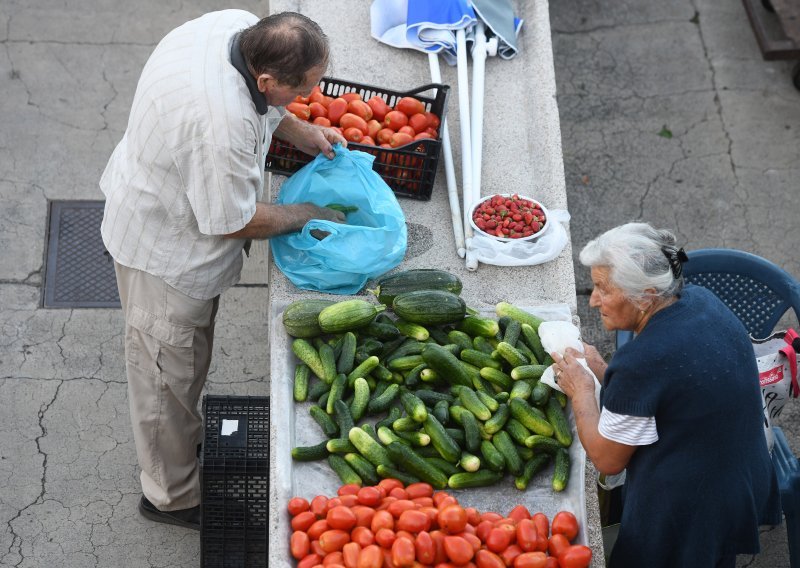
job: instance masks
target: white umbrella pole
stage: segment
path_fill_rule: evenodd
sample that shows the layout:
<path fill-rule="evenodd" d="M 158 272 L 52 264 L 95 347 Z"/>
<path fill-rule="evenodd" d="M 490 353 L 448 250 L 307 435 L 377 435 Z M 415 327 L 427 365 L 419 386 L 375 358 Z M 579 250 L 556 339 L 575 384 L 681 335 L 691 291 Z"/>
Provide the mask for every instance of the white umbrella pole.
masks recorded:
<path fill-rule="evenodd" d="M 444 154 L 444 161 L 446 178 L 448 190 L 448 196 L 451 212 L 451 219 L 458 256 L 464 258 L 466 254 L 463 225 L 461 215 L 459 197 L 455 173 L 447 119 L 445 118 L 441 124 L 442 153 Z M 438 54 L 434 52 L 428 52 L 431 78 L 434 83 L 442 83 Z"/>
<path fill-rule="evenodd" d="M 484 23 L 479 19 L 476 24 L 475 31 L 475 42 L 472 55 L 473 65 L 472 97 L 471 101 L 472 105 L 471 125 L 472 129 L 472 179 L 473 183 L 472 192 L 472 201 L 474 202 L 480 199 L 481 193 L 482 151 L 482 139 L 485 81 L 486 41 Z"/>
<path fill-rule="evenodd" d="M 460 127 L 462 143 L 462 188 L 464 203 L 464 225 L 466 248 L 466 268 L 472 271 L 477 270 L 478 264 L 477 260 L 470 250 L 470 241 L 473 235 L 473 229 L 469 222 L 473 202 L 470 120 L 469 87 L 465 33 L 464 29 L 457 29 L 456 34 L 456 43 L 458 78 L 458 88 Z"/>

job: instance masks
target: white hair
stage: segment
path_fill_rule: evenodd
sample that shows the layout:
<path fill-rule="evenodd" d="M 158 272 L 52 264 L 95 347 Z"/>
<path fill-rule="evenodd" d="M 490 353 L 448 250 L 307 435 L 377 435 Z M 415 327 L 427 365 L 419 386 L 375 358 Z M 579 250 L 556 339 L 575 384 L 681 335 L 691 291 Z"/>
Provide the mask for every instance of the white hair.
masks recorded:
<path fill-rule="evenodd" d="M 683 287 L 683 279 L 678 268 L 678 277 L 673 272 L 677 252 L 675 236 L 670 231 L 654 229 L 650 224 L 632 222 L 610 229 L 588 243 L 581 252 L 579 258 L 582 264 L 589 267 L 608 267 L 610 282 L 620 288 L 630 300 L 637 302 L 649 297 L 671 297 L 677 295 Z M 645 291 L 655 289 L 655 293 Z"/>

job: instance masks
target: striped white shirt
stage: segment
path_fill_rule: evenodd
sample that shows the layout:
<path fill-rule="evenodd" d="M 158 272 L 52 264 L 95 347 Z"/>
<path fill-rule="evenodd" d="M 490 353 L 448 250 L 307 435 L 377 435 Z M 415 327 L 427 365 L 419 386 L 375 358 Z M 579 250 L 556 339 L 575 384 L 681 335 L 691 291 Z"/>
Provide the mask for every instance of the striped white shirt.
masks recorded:
<path fill-rule="evenodd" d="M 600 435 L 609 440 L 631 446 L 641 446 L 655 443 L 658 439 L 655 417 L 646 417 L 616 414 L 602 407 L 598 428 Z"/>
<path fill-rule="evenodd" d="M 204 15 L 173 30 L 158 44 L 145 66 L 137 86 L 126 132 L 111 156 L 99 184 L 107 199 L 102 227 L 103 240 L 112 257 L 121 264 L 153 274 L 194 299 L 211 299 L 240 280 L 243 240 L 221 237 L 244 228 L 254 215 L 257 202 L 263 195 L 265 154 L 274 129 L 284 109 L 271 109 L 267 116 L 259 113 L 243 77 L 231 63 L 231 43 L 235 34 L 259 21 L 255 15 L 241 10 L 225 10 Z"/>

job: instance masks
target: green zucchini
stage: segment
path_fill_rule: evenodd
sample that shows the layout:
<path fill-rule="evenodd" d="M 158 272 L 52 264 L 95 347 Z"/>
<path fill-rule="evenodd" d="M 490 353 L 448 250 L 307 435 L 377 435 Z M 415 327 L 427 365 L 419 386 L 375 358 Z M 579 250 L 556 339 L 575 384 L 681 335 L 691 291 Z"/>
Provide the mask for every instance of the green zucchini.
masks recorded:
<path fill-rule="evenodd" d="M 329 454 L 327 447 L 327 440 L 312 446 L 306 446 L 302 447 L 300 446 L 292 448 L 291 453 L 293 459 L 297 461 L 315 461 L 327 458 Z"/>
<path fill-rule="evenodd" d="M 358 427 L 353 427 L 348 434 L 348 438 L 358 450 L 358 452 L 375 466 L 384 465 L 391 467 L 394 465 L 386 449 L 366 431 Z"/>
<path fill-rule="evenodd" d="M 335 333 L 355 330 L 366 326 L 375 319 L 376 314 L 385 309 L 385 306 L 372 304 L 363 300 L 357 299 L 340 301 L 328 307 L 323 308 L 319 314 L 319 325 L 323 332 L 330 333 Z"/>
<path fill-rule="evenodd" d="M 397 295 L 407 292 L 419 290 L 444 290 L 459 295 L 462 289 L 462 283 L 458 277 L 446 271 L 435 269 L 412 269 L 385 276 L 378 280 L 376 289 L 371 291 L 382 304 L 391 305 Z"/>
<path fill-rule="evenodd" d="M 405 470 L 424 481 L 431 484 L 435 489 L 443 489 L 447 486 L 448 476 L 424 458 L 420 456 L 410 447 L 398 442 L 392 442 L 387 445 L 386 450 L 393 461 L 401 466 Z"/>
<path fill-rule="evenodd" d="M 423 358 L 430 368 L 437 372 L 435 373 L 452 385 L 458 385 L 471 386 L 472 383 L 466 370 L 456 356 L 443 347 L 436 344 L 428 344 L 421 354 Z"/>
<path fill-rule="evenodd" d="M 317 377 L 330 384 L 331 380 L 327 380 L 326 373 L 324 369 L 318 352 L 311 343 L 304 339 L 298 338 L 293 340 L 292 345 L 292 350 L 301 362 L 305 363 Z"/>
<path fill-rule="evenodd" d="M 380 479 L 375 468 L 376 467 L 358 453 L 353 452 L 344 455 L 344 459 L 353 470 L 357 473 L 364 483 L 371 485 L 376 485 L 379 483 Z"/>
<path fill-rule="evenodd" d="M 456 463 L 459 460 L 461 451 L 458 445 L 450 436 L 446 431 L 444 427 L 435 417 L 432 413 L 429 413 L 423 424 L 425 432 L 430 436 L 433 447 L 438 451 L 442 458 L 452 463 Z"/>
<path fill-rule="evenodd" d="M 563 491 L 566 487 L 569 479 L 570 459 L 568 451 L 562 447 L 555 453 L 555 465 L 552 480 L 552 487 L 554 491 L 559 492 Z"/>
<path fill-rule="evenodd" d="M 475 472 L 462 472 L 451 475 L 448 481 L 448 487 L 455 489 L 460 489 L 489 486 L 498 482 L 504 477 L 502 473 L 485 469 L 481 469 Z"/>
<path fill-rule="evenodd" d="M 494 338 L 500 331 L 498 322 L 492 319 L 475 316 L 467 316 L 458 324 L 457 329 L 464 332 L 473 337 L 480 336 L 487 338 Z"/>
<path fill-rule="evenodd" d="M 435 325 L 459 322 L 464 318 L 466 306 L 462 298 L 450 292 L 439 290 L 418 290 L 400 294 L 395 297 L 392 303 L 392 310 L 401 318 L 409 322 L 424 325 Z"/>
<path fill-rule="evenodd" d="M 524 491 L 528 486 L 531 480 L 535 474 L 545 467 L 550 460 L 550 456 L 543 454 L 538 454 L 527 460 L 523 467 L 522 473 L 515 478 L 515 487 L 519 490 Z"/>
<path fill-rule="evenodd" d="M 335 454 L 328 455 L 328 462 L 331 468 L 336 472 L 343 484 L 353 484 L 362 485 L 363 481 L 360 476 L 356 473 L 344 459 L 343 457 Z"/>
<path fill-rule="evenodd" d="M 510 401 L 509 405 L 512 416 L 527 428 L 531 430 L 535 433 L 547 436 L 552 436 L 554 432 L 553 426 L 548 422 L 544 413 L 536 407 L 532 407 L 526 402 L 520 398 L 515 398 Z"/>
<path fill-rule="evenodd" d="M 295 368 L 293 388 L 293 397 L 296 402 L 304 402 L 308 397 L 310 369 L 307 365 L 301 362 Z"/>
<path fill-rule="evenodd" d="M 495 307 L 495 311 L 498 317 L 506 316 L 518 321 L 522 324 L 526 323 L 532 327 L 534 331 L 538 331 L 538 327 L 544 320 L 507 302 L 499 302 Z"/>
<path fill-rule="evenodd" d="M 287 306 L 282 315 L 282 322 L 287 333 L 294 338 L 311 338 L 319 336 L 322 332 L 318 320 L 319 313 L 326 307 L 333 305 L 335 302 L 329 300 L 315 299 L 301 299 L 293 302 Z"/>
<path fill-rule="evenodd" d="M 547 420 L 553 426 L 555 439 L 565 448 L 570 446 L 573 440 L 567 419 L 559 403 L 555 397 L 550 397 L 547 402 L 544 409 Z"/>

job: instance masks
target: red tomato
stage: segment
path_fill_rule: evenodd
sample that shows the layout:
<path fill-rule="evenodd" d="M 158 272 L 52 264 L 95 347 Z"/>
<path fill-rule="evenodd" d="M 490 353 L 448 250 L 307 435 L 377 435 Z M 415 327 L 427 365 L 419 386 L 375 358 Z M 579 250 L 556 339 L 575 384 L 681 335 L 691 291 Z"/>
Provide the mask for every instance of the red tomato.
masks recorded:
<path fill-rule="evenodd" d="M 312 540 L 318 540 L 320 535 L 331 528 L 325 519 L 321 519 L 316 521 L 308 528 L 307 532 L 309 536 Z"/>
<path fill-rule="evenodd" d="M 307 556 L 310 552 L 310 542 L 309 535 L 302 531 L 294 531 L 290 538 L 290 550 L 293 557 L 298 560 L 301 560 Z"/>
<path fill-rule="evenodd" d="M 394 110 L 387 113 L 384 119 L 384 126 L 391 129 L 396 131 L 400 128 L 408 124 L 408 116 L 402 112 Z"/>
<path fill-rule="evenodd" d="M 405 488 L 409 499 L 414 499 L 422 497 L 432 497 L 434 493 L 433 487 L 429 483 L 421 482 L 413 483 L 409 485 Z"/>
<path fill-rule="evenodd" d="M 335 568 L 343 566 L 343 553 L 340 551 L 335 551 L 326 555 L 323 559 L 322 565 L 330 567 Z"/>
<path fill-rule="evenodd" d="M 345 130 L 349 128 L 358 128 L 361 132 L 364 135 L 368 134 L 368 129 L 366 121 L 359 116 L 348 112 L 341 116 L 339 120 L 339 126 Z"/>
<path fill-rule="evenodd" d="M 293 102 L 295 102 L 303 104 L 307 104 L 310 102 L 309 101 L 308 97 L 305 97 L 301 95 L 298 95 L 294 98 Z"/>
<path fill-rule="evenodd" d="M 467 513 L 460 505 L 450 505 L 440 510 L 437 518 L 439 527 L 443 532 L 452 534 L 462 532 L 467 524 Z"/>
<path fill-rule="evenodd" d="M 357 522 L 356 514 L 349 507 L 343 506 L 337 506 L 328 510 L 326 519 L 329 526 L 333 529 L 338 529 L 346 531 L 349 531 L 356 526 Z"/>
<path fill-rule="evenodd" d="M 444 539 L 446 535 L 441 531 L 437 530 L 430 533 L 435 545 L 435 557 L 434 564 L 438 564 L 443 563 L 447 561 L 447 557 L 446 553 L 444 549 Z"/>
<path fill-rule="evenodd" d="M 412 510 L 416 509 L 416 505 L 411 501 L 407 499 L 399 499 L 392 503 L 387 507 L 387 511 L 397 520 L 403 512 L 408 510 Z"/>
<path fill-rule="evenodd" d="M 341 98 L 337 98 L 330 103 L 328 107 L 328 118 L 331 122 L 332 125 L 339 125 L 339 121 L 343 115 L 347 112 L 348 103 L 345 99 Z"/>
<path fill-rule="evenodd" d="M 358 561 L 357 568 L 382 568 L 384 560 L 383 552 L 379 546 L 375 545 L 370 545 L 361 550 Z"/>
<path fill-rule="evenodd" d="M 373 112 L 370 106 L 364 101 L 359 99 L 348 102 L 348 112 L 359 116 L 366 121 L 372 120 L 373 116 Z"/>
<path fill-rule="evenodd" d="M 569 541 L 573 541 L 576 537 L 578 533 L 578 521 L 573 513 L 566 511 L 559 511 L 553 518 L 551 529 L 552 534 L 563 534 Z"/>
<path fill-rule="evenodd" d="M 440 118 L 435 114 L 431 112 L 424 112 L 425 116 L 427 117 L 429 122 L 428 127 L 437 130 L 441 123 Z"/>
<path fill-rule="evenodd" d="M 386 528 L 380 528 L 375 534 L 375 542 L 381 547 L 386 549 L 390 549 L 396 538 L 396 534 L 393 530 Z"/>
<path fill-rule="evenodd" d="M 390 141 L 391 147 L 396 148 L 413 142 L 413 137 L 406 133 L 397 132 L 392 135 Z"/>
<path fill-rule="evenodd" d="M 350 142 L 360 143 L 364 136 L 363 132 L 358 128 L 354 127 L 344 128 L 343 135 L 346 140 Z"/>
<path fill-rule="evenodd" d="M 325 532 L 320 535 L 319 542 L 321 548 L 327 553 L 329 553 L 341 550 L 344 545 L 350 541 L 350 537 L 349 533 L 343 530 L 333 529 Z"/>
<path fill-rule="evenodd" d="M 338 497 L 339 504 L 346 507 L 352 507 L 358 505 L 358 499 L 356 494 L 345 494 Z"/>
<path fill-rule="evenodd" d="M 425 129 L 425 132 L 431 135 L 431 137 L 435 139 L 438 138 L 439 133 L 437 129 L 429 127 Z"/>
<path fill-rule="evenodd" d="M 362 100 L 362 98 L 360 94 L 355 92 L 349 92 L 341 95 L 341 97 L 349 103 L 352 101 L 357 100 Z"/>
<path fill-rule="evenodd" d="M 295 497 L 290 499 L 288 503 L 287 508 L 289 512 L 293 517 L 300 513 L 309 510 L 310 506 L 309 502 L 305 499 L 300 497 Z"/>
<path fill-rule="evenodd" d="M 517 543 L 523 551 L 528 552 L 537 550 L 537 544 L 539 535 L 535 523 L 529 519 L 523 519 L 517 524 L 516 531 L 516 539 Z"/>
<path fill-rule="evenodd" d="M 319 102 L 313 102 L 309 104 L 310 114 L 310 118 L 315 119 L 321 117 L 327 118 L 328 112 L 327 108 Z"/>
<path fill-rule="evenodd" d="M 426 531 L 430 528 L 431 522 L 427 514 L 419 510 L 413 510 L 409 509 L 402 512 L 397 520 L 396 525 L 397 530 L 404 530 L 413 533 L 417 533 L 422 531 Z"/>
<path fill-rule="evenodd" d="M 315 85 L 312 89 L 310 93 L 308 98 L 309 104 L 313 103 L 317 103 L 322 104 L 326 96 L 323 94 L 319 85 Z"/>
<path fill-rule="evenodd" d="M 486 547 L 493 552 L 501 552 L 507 548 L 512 542 L 512 533 L 500 527 L 496 527 L 491 529 L 486 539 Z"/>
<path fill-rule="evenodd" d="M 431 497 L 418 497 L 411 499 L 419 508 L 425 507 L 433 507 L 433 501 Z"/>
<path fill-rule="evenodd" d="M 571 545 L 568 540 L 563 534 L 557 533 L 552 535 L 549 539 L 548 544 L 548 551 L 551 556 L 557 557 Z"/>
<path fill-rule="evenodd" d="M 545 553 L 537 551 L 535 552 L 526 552 L 516 557 L 513 564 L 514 568 L 545 568 L 547 557 Z"/>
<path fill-rule="evenodd" d="M 397 487 L 390 490 L 389 495 L 390 496 L 394 497 L 399 500 L 408 500 L 408 495 L 404 487 Z"/>
<path fill-rule="evenodd" d="M 342 550 L 343 563 L 346 568 L 357 568 L 358 559 L 361 552 L 361 546 L 355 542 L 350 542 L 345 544 Z"/>
<path fill-rule="evenodd" d="M 375 513 L 375 509 L 371 507 L 360 505 L 356 505 L 351 508 L 357 519 L 356 526 L 370 527 L 372 519 Z"/>
<path fill-rule="evenodd" d="M 319 540 L 311 540 L 311 550 L 312 554 L 317 555 L 323 559 L 327 554 L 327 552 L 321 548 Z"/>
<path fill-rule="evenodd" d="M 431 506 L 429 507 L 421 507 L 419 510 L 426 514 L 430 520 L 431 526 L 436 526 L 438 521 L 438 516 L 439 510 L 436 508 Z"/>
<path fill-rule="evenodd" d="M 377 137 L 377 133 L 382 129 L 382 124 L 373 118 L 367 122 L 368 132 L 368 136 L 374 139 Z"/>
<path fill-rule="evenodd" d="M 538 512 L 532 516 L 532 520 L 536 526 L 539 533 L 546 538 L 550 536 L 549 533 L 549 521 L 547 516 L 544 513 Z"/>
<path fill-rule="evenodd" d="M 494 512 L 485 512 L 480 515 L 481 521 L 488 520 L 494 523 L 504 518 L 498 513 Z"/>
<path fill-rule="evenodd" d="M 469 532 L 465 531 L 454 536 L 459 536 L 468 542 L 472 547 L 475 553 L 483 547 L 483 543 L 476 535 Z"/>
<path fill-rule="evenodd" d="M 445 491 L 436 491 L 432 496 L 435 506 L 441 508 L 441 504 L 445 499 L 452 498 L 450 494 Z"/>
<path fill-rule="evenodd" d="M 287 111 L 293 114 L 297 117 L 304 121 L 308 121 L 311 115 L 311 111 L 309 105 L 299 102 L 292 102 L 285 106 Z"/>
<path fill-rule="evenodd" d="M 372 96 L 367 102 L 371 109 L 373 113 L 373 118 L 381 122 L 383 121 L 387 113 L 391 111 L 391 109 L 387 104 L 381 97 L 377 96 Z"/>
<path fill-rule="evenodd" d="M 417 133 L 423 132 L 429 125 L 429 120 L 427 116 L 423 113 L 418 113 L 409 117 L 409 126 Z"/>
<path fill-rule="evenodd" d="M 378 506 L 377 510 L 382 510 L 387 509 L 389 505 L 393 502 L 397 500 L 397 497 L 387 496 L 382 499 L 381 505 Z"/>
<path fill-rule="evenodd" d="M 590 565 L 592 557 L 592 552 L 589 547 L 582 545 L 571 545 L 558 556 L 558 563 L 560 568 L 586 568 Z"/>
<path fill-rule="evenodd" d="M 392 560 L 397 567 L 398 568 L 412 568 L 414 564 L 416 553 L 413 541 L 407 538 L 397 538 L 394 542 L 391 548 L 392 556 Z"/>
<path fill-rule="evenodd" d="M 494 528 L 494 524 L 490 521 L 482 521 L 477 525 L 475 534 L 483 541 L 485 542 L 488 536 L 490 531 Z"/>
<path fill-rule="evenodd" d="M 517 521 L 524 519 L 530 519 L 531 515 L 529 511 L 525 506 L 521 505 L 517 505 L 509 512 L 508 517 Z"/>
<path fill-rule="evenodd" d="M 558 562 L 557 558 L 550 556 L 548 556 L 545 566 L 545 568 L 559 568 Z"/>
<path fill-rule="evenodd" d="M 374 535 L 372 531 L 368 527 L 364 526 L 358 526 L 352 530 L 351 535 L 351 540 L 359 544 L 363 548 L 364 548 L 374 543 Z"/>
<path fill-rule="evenodd" d="M 317 117 L 311 122 L 314 124 L 326 127 L 330 127 L 331 123 L 329 119 L 325 117 Z"/>
<path fill-rule="evenodd" d="M 392 530 L 394 529 L 394 518 L 391 513 L 385 510 L 375 512 L 370 527 L 373 533 L 377 533 L 379 529 L 386 528 Z"/>
<path fill-rule="evenodd" d="M 459 536 L 444 536 L 444 549 L 447 556 L 454 564 L 465 564 L 473 558 L 475 552 L 471 544 L 463 538 Z"/>
<path fill-rule="evenodd" d="M 425 108 L 423 103 L 414 97 L 401 97 L 394 106 L 395 110 L 403 113 L 410 117 L 418 113 L 425 113 Z"/>
<path fill-rule="evenodd" d="M 478 551 L 475 556 L 477 568 L 505 568 L 506 565 L 500 556 L 488 550 L 484 549 Z"/>
<path fill-rule="evenodd" d="M 420 140 L 427 139 L 431 139 L 435 138 L 429 133 L 423 131 L 415 135 L 414 138 L 415 141 Z"/>
<path fill-rule="evenodd" d="M 467 515 L 467 522 L 471 525 L 476 526 L 482 521 L 480 514 L 475 507 L 466 507 L 465 511 Z"/>
<path fill-rule="evenodd" d="M 376 137 L 376 141 L 380 144 L 389 144 L 392 136 L 395 132 L 388 128 L 383 128 L 377 132 Z"/>
<path fill-rule="evenodd" d="M 515 558 L 523 553 L 522 549 L 516 544 L 512 544 L 504 551 L 500 555 L 503 560 L 507 566 L 512 566 Z"/>
<path fill-rule="evenodd" d="M 436 556 L 436 546 L 432 536 L 426 531 L 422 531 L 417 534 L 414 542 L 415 546 L 416 559 L 423 564 L 433 564 Z"/>
<path fill-rule="evenodd" d="M 306 511 L 299 514 L 292 518 L 291 522 L 291 526 L 293 530 L 307 531 L 308 529 L 317 519 L 316 515 L 311 511 Z"/>
<path fill-rule="evenodd" d="M 311 568 L 321 563 L 323 559 L 320 555 L 314 554 L 310 554 L 298 563 L 297 568 Z"/>
<path fill-rule="evenodd" d="M 399 133 L 403 133 L 407 134 L 413 138 L 416 134 L 415 130 L 410 126 L 406 125 L 401 127 L 396 131 Z"/>

